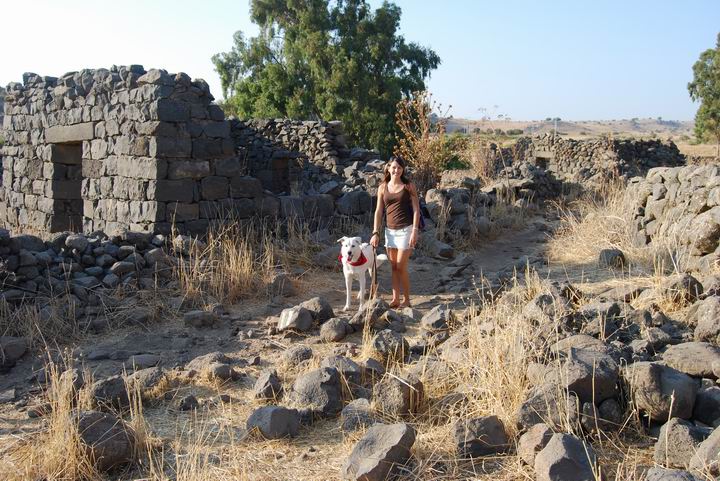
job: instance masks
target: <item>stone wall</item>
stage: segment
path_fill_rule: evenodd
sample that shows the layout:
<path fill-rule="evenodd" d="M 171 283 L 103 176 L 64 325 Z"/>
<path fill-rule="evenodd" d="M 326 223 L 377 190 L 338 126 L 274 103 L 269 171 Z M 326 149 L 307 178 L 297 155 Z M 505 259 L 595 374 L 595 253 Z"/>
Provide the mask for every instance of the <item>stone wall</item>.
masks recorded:
<path fill-rule="evenodd" d="M 530 142 L 523 142 L 525 150 L 519 155 L 550 171 L 560 180 L 580 183 L 598 180 L 607 175 L 617 175 L 625 177 L 643 175 L 651 168 L 662 166 L 676 166 L 685 164 L 685 159 L 672 141 L 650 140 L 631 140 L 601 139 L 583 140 L 565 139 L 549 133 L 541 136 L 533 137 Z"/>
<path fill-rule="evenodd" d="M 143 232 L 170 232 L 173 221 L 179 230 L 194 233 L 204 232 L 213 219 L 227 215 L 244 218 L 256 215 L 278 215 L 279 201 L 264 191 L 259 180 L 244 175 L 243 160 L 237 155 L 230 127 L 203 80 L 192 80 L 184 73 L 172 74 L 156 69 L 145 71 L 140 65 L 68 73 L 59 78 L 25 74 L 23 83 L 9 84 L 4 125 L 6 140 L 3 150 L 3 187 L 0 193 L 0 218 L 7 227 L 21 227 L 43 233 L 71 230 L 89 232 L 101 230 L 111 235 L 126 229 Z"/>
<path fill-rule="evenodd" d="M 3 123 L 4 113 L 4 106 L 6 91 L 3 87 L 0 87 L 0 131 Z M 2 138 L 1 131 L 0 133 L 0 138 Z"/>
<path fill-rule="evenodd" d="M 300 121 L 285 119 L 256 119 L 244 120 L 231 119 L 231 133 L 239 157 L 244 159 L 249 174 L 260 179 L 265 188 L 276 193 L 289 193 L 296 195 L 306 192 L 312 192 L 317 187 L 329 181 L 341 181 L 345 169 L 355 162 L 365 162 L 379 157 L 378 153 L 362 149 L 348 149 L 341 121 Z"/>
<path fill-rule="evenodd" d="M 3 126 L 6 141 L 2 149 L 2 187 L 0 191 L 0 224 L 44 235 L 67 230 L 88 232 L 103 231 L 111 236 L 124 231 L 169 233 L 174 226 L 179 232 L 202 233 L 215 221 L 263 216 L 290 216 L 329 219 L 336 212 L 345 215 L 363 215 L 370 209 L 369 196 L 352 192 L 360 187 L 345 184 L 346 169 L 356 169 L 378 154 L 362 149 L 347 149 L 340 122 L 307 122 L 284 120 L 226 120 L 204 80 L 191 80 L 189 76 L 135 65 L 68 73 L 58 78 L 26 73 L 22 83 L 9 84 Z"/>
<path fill-rule="evenodd" d="M 681 265 L 694 269 L 704 270 L 717 264 L 720 254 L 719 242 L 720 238 L 720 164 L 713 165 L 655 168 L 650 170 L 645 178 L 633 178 L 628 187 L 628 215 L 632 221 L 631 225 L 638 245 L 660 243 L 676 253 Z"/>

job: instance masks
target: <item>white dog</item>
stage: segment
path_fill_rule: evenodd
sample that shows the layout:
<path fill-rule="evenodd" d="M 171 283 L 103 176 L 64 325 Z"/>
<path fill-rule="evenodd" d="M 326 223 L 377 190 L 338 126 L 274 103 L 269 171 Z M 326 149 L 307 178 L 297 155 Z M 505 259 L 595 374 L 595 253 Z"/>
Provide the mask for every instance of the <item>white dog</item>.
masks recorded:
<path fill-rule="evenodd" d="M 351 303 L 351 291 L 353 278 L 357 278 L 360 286 L 360 291 L 358 295 L 360 302 L 359 308 L 362 308 L 362 304 L 365 298 L 366 282 L 365 272 L 369 272 L 371 281 L 373 277 L 373 265 L 376 269 L 383 262 L 387 260 L 387 256 L 384 254 L 377 255 L 373 263 L 374 249 L 370 244 L 362 242 L 361 237 L 341 237 L 337 242 L 341 243 L 341 252 L 339 258 L 342 264 L 346 288 L 346 301 L 343 311 L 347 311 L 350 307 Z"/>

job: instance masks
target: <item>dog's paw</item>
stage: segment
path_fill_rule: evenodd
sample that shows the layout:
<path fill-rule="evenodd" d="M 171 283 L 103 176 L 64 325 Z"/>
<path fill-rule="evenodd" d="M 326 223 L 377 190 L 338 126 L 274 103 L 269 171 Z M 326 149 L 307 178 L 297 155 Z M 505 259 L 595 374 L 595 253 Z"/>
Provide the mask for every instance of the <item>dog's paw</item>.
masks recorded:
<path fill-rule="evenodd" d="M 342 310 L 342 312 L 347 312 L 350 308 L 350 306 L 349 305 L 345 305 Z"/>

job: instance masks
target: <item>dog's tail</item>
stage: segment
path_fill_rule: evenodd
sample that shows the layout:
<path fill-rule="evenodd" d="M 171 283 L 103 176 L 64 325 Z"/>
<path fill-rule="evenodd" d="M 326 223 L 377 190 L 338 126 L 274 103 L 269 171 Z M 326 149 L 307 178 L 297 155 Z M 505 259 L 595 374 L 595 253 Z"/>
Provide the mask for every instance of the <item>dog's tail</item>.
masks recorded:
<path fill-rule="evenodd" d="M 388 261 L 388 258 L 386 254 L 378 254 L 376 257 L 376 263 L 378 266 L 387 261 Z"/>

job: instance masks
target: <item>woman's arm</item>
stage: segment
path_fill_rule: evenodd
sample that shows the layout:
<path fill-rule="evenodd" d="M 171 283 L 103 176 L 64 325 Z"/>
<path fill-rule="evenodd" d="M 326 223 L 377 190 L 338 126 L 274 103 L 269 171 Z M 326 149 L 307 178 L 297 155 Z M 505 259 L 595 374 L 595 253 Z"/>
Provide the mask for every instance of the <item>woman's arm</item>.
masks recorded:
<path fill-rule="evenodd" d="M 420 207 L 418 193 L 416 188 L 414 184 L 410 183 L 407 187 L 411 195 L 411 199 L 413 212 L 413 227 L 412 232 L 410 238 L 410 243 L 411 247 L 414 247 L 417 241 L 420 227 Z"/>
<path fill-rule="evenodd" d="M 382 219 L 384 207 L 384 196 L 385 184 L 381 183 L 378 189 L 378 194 L 376 203 L 376 207 L 374 217 L 373 232 L 371 235 L 370 244 L 377 248 L 380 239 L 379 232 L 382 226 Z"/>

